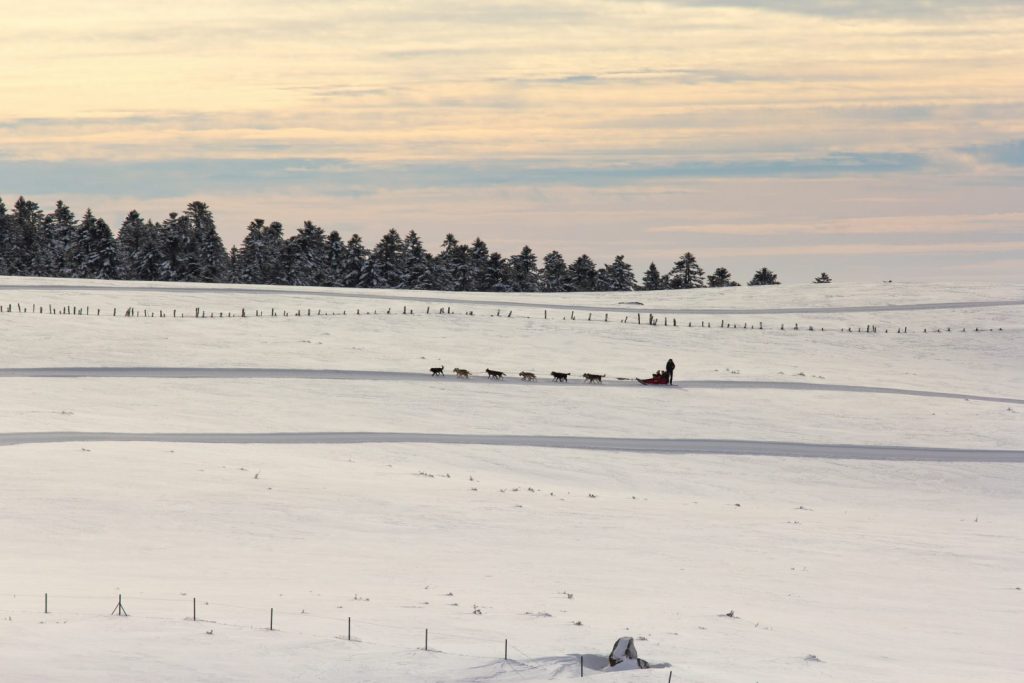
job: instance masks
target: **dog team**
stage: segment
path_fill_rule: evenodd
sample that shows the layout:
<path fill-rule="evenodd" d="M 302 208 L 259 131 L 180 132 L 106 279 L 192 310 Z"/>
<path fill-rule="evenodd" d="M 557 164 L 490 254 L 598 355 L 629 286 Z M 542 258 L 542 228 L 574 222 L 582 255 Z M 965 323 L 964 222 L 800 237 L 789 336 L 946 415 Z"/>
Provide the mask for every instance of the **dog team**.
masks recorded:
<path fill-rule="evenodd" d="M 601 383 L 606 374 L 584 373 L 581 375 L 585 381 L 589 383 Z M 508 374 L 503 371 L 493 370 L 488 367 L 485 371 L 489 379 L 496 380 L 501 380 Z M 552 371 L 550 374 L 555 382 L 567 382 L 571 373 Z M 522 381 L 527 382 L 536 382 L 537 376 L 534 372 L 522 371 L 518 373 Z M 454 368 L 453 370 L 456 376 L 461 378 L 468 379 L 473 375 L 469 370 L 461 368 Z M 444 376 L 445 366 L 430 368 L 431 376 Z"/>
<path fill-rule="evenodd" d="M 669 358 L 664 371 L 658 369 L 649 379 L 637 379 L 641 384 L 648 385 L 654 384 L 669 385 L 673 384 L 675 365 L 673 360 Z M 552 382 L 567 383 L 571 373 L 565 372 L 551 371 Z M 603 383 L 604 374 L 582 373 L 583 379 L 589 383 Z M 493 370 L 488 367 L 485 371 L 489 379 L 496 380 L 501 380 L 508 374 L 503 371 Z M 522 371 L 518 373 L 523 382 L 535 382 L 538 378 L 534 372 Z M 456 376 L 464 379 L 468 379 L 473 375 L 468 369 L 454 368 Z M 430 368 L 431 376 L 444 376 L 445 367 L 443 366 Z"/>

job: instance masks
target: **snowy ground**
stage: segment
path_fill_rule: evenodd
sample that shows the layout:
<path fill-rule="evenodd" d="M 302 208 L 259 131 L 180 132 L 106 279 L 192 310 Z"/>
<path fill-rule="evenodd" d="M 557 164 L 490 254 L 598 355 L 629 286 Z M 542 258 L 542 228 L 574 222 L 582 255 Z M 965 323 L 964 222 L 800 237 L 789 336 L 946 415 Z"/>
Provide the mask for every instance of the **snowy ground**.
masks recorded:
<path fill-rule="evenodd" d="M 0 539 L 0 669 L 3 680 L 344 680 L 531 681 L 578 677 L 581 653 L 587 674 L 628 681 L 732 681 L 1011 681 L 1024 676 L 1024 497 L 1024 287 L 885 285 L 788 286 L 692 292 L 573 295 L 454 294 L 0 279 Z M 634 635 L 641 657 L 668 667 L 633 673 L 601 673 L 601 660 L 619 635 Z M 672 355 L 682 386 L 662 389 L 614 379 L 647 375 Z M 542 375 L 536 384 L 480 378 L 486 367 Z M 428 377 L 428 366 L 471 369 L 471 380 Z M 607 373 L 602 386 L 581 385 L 581 372 Z M 568 386 L 548 382 L 551 369 L 574 373 Z M 131 617 L 110 616 L 120 592 Z M 50 315 L 51 309 L 88 308 L 90 315 Z M 653 310 L 663 324 L 645 324 Z"/>

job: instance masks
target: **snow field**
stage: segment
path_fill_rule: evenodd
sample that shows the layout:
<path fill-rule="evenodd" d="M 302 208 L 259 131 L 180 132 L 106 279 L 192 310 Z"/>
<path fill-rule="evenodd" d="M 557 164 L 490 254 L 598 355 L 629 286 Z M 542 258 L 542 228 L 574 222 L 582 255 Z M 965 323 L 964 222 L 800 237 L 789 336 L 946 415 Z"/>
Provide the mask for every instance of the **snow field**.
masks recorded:
<path fill-rule="evenodd" d="M 605 656 L 618 635 L 633 635 L 642 658 L 672 665 L 673 681 L 1010 681 L 1024 670 L 1019 648 L 1024 540 L 1023 463 L 929 462 L 619 452 L 471 444 L 228 444 L 112 442 L 42 443 L 0 446 L 0 577 L 0 669 L 5 680 L 357 680 L 516 681 L 579 677 L 578 654 Z M 841 384 L 1024 399 L 1021 305 L 862 312 L 770 313 L 779 308 L 1024 300 L 1024 287 L 834 285 L 719 292 L 535 296 L 379 292 L 394 314 L 354 317 L 192 319 L 0 315 L 4 368 L 306 368 L 425 374 L 429 366 L 607 372 L 610 377 L 647 374 L 672 355 L 682 379 Z M 693 386 L 671 389 L 612 383 L 602 386 L 440 379 L 170 377 L 157 376 L 0 377 L 0 435 L 27 432 L 421 432 L 438 434 L 736 439 L 828 444 L 1024 450 L 1021 403 L 807 388 Z M 113 307 L 235 310 L 242 296 L 260 307 L 366 306 L 354 293 L 261 288 L 241 294 L 210 287 L 3 279 L 0 299 Z M 537 316 L 536 302 L 603 307 L 634 300 L 662 306 L 760 308 L 767 312 L 718 319 L 843 326 L 860 324 L 1004 328 L 1002 332 L 898 335 L 638 326 Z M 404 302 L 479 302 L 499 297 L 524 302 L 511 317 L 394 315 Z M 600 675 L 620 681 L 667 681 L 668 669 Z M 110 617 L 120 592 L 132 617 Z M 42 615 L 42 593 L 51 593 L 52 615 Z M 349 615 L 359 643 L 343 640 Z M 423 628 L 431 628 L 431 652 L 422 651 Z M 199 599 L 199 622 L 191 623 L 191 597 Z M 500 659 L 506 637 L 513 662 Z M 265 630 L 273 606 L 276 632 Z"/>

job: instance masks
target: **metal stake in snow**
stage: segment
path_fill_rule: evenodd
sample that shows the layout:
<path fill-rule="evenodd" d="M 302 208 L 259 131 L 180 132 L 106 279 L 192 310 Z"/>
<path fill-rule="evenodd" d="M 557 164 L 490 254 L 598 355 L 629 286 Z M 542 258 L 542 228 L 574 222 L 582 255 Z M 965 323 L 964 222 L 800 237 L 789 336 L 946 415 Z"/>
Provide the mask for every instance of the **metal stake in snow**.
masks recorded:
<path fill-rule="evenodd" d="M 112 611 L 112 615 L 116 613 L 119 616 L 129 616 L 123 606 L 122 600 L 122 596 L 123 595 L 119 594 L 118 602 L 116 607 L 114 611 Z"/>
<path fill-rule="evenodd" d="M 429 650 L 428 643 L 429 629 L 425 629 L 425 641 L 424 650 L 427 651 Z"/>

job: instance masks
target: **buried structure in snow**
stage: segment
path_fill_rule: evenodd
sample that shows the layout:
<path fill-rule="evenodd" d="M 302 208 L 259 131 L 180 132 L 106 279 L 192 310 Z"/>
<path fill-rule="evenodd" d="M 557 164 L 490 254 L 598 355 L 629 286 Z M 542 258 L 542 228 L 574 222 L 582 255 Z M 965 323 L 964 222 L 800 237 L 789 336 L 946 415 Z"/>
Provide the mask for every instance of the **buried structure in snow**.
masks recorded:
<path fill-rule="evenodd" d="M 648 669 L 650 665 L 644 660 L 639 658 L 636 649 L 633 637 L 620 637 L 615 643 L 611 652 L 608 658 L 610 670 Z"/>

